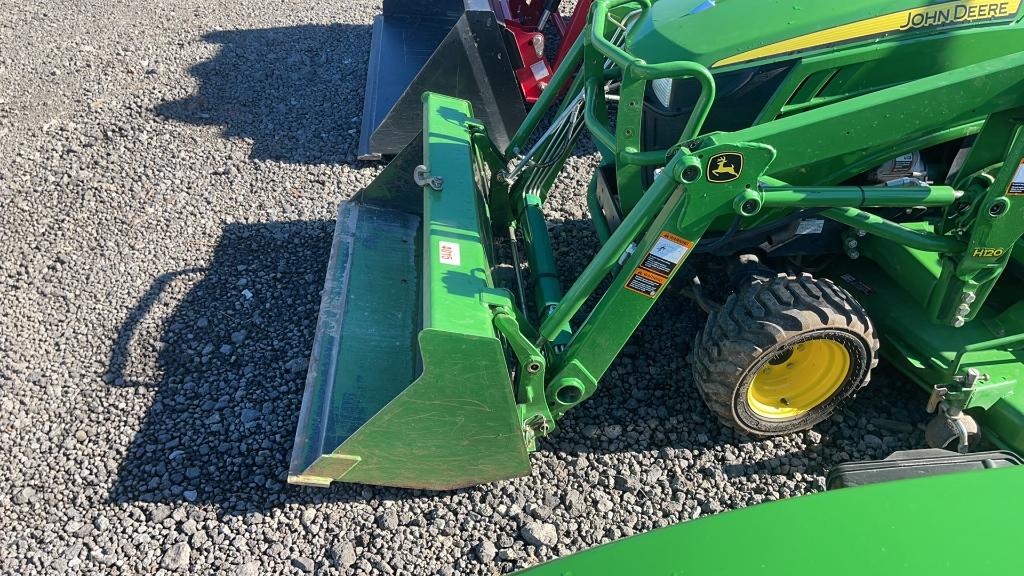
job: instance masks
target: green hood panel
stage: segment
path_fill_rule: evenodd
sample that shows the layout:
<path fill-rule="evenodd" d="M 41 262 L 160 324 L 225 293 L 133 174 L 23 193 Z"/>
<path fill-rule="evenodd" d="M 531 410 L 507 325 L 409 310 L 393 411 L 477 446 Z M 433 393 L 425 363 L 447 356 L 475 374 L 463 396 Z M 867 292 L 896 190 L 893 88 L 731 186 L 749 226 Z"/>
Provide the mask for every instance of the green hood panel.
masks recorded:
<path fill-rule="evenodd" d="M 935 2 L 928 0 L 848 0 L 844 2 L 826 2 L 819 0 L 719 0 L 715 6 L 700 0 L 658 0 L 633 27 L 628 44 L 631 53 L 649 63 L 659 63 L 676 60 L 691 60 L 709 67 L 740 64 L 729 60 L 743 53 L 742 62 L 779 60 L 795 53 L 809 52 L 853 42 L 873 41 L 886 36 L 927 34 L 955 27 L 1006 25 L 1017 19 L 1021 4 L 1020 0 Z M 768 47 L 768 55 L 750 52 Z"/>
<path fill-rule="evenodd" d="M 649 576 L 742 576 L 746 575 L 775 576 L 860 576 L 869 575 L 932 576 L 1021 574 L 1019 519 L 1024 512 L 1024 498 L 1018 490 L 1024 481 L 1024 466 L 875 484 L 773 502 L 673 526 L 605 545 L 522 572 L 523 576 L 591 576 L 633 574 Z"/>

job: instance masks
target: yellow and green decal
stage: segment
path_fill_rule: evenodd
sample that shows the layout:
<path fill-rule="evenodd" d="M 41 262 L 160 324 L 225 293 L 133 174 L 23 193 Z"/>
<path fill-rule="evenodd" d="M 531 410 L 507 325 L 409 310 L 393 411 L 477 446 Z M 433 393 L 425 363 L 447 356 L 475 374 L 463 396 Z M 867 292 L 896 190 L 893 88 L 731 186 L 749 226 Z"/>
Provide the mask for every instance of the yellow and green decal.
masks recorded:
<path fill-rule="evenodd" d="M 773 43 L 723 59 L 715 63 L 713 67 L 720 67 L 812 49 L 917 30 L 958 26 L 987 21 L 1013 21 L 1020 10 L 1022 0 L 957 0 L 896 12 L 835 27 Z"/>
<path fill-rule="evenodd" d="M 972 257 L 981 258 L 997 258 L 1002 256 L 1005 254 L 1005 250 L 1001 248 L 986 248 L 980 247 L 974 249 L 971 254 Z"/>

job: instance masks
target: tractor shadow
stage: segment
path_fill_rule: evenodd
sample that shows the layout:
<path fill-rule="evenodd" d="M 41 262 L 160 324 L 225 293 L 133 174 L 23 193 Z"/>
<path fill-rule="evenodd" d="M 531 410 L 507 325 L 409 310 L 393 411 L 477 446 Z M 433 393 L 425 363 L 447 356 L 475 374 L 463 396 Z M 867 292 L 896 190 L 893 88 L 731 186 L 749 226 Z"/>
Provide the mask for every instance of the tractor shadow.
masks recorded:
<path fill-rule="evenodd" d="M 236 514 L 265 510 L 290 504 L 364 501 L 375 496 L 400 499 L 448 494 L 337 483 L 329 490 L 286 485 L 288 464 L 298 418 L 334 225 L 325 220 L 225 225 L 209 265 L 159 276 L 123 321 L 110 354 L 106 378 L 110 385 L 136 387 L 154 394 L 152 404 L 118 468 L 110 498 L 116 502 L 194 502 L 215 504 L 223 514 Z M 681 295 L 669 294 L 660 300 L 602 381 L 600 393 L 570 412 L 553 435 L 542 441 L 541 450 L 565 454 L 707 449 L 751 441 L 718 424 L 702 403 L 690 380 L 686 352 L 705 317 Z M 864 453 L 855 440 L 870 432 L 875 412 L 891 416 L 906 407 L 906 421 L 914 422 L 921 394 L 883 368 L 872 385 L 843 415 L 843 421 L 822 424 L 823 448 L 809 455 L 805 472 L 818 472 L 851 457 L 883 457 L 888 453 Z M 564 286 L 581 271 L 589 257 L 578 247 L 596 245 L 586 221 L 555 222 L 551 233 L 561 261 Z M 893 450 L 920 446 L 919 431 L 915 428 L 885 446 Z M 154 328 L 146 328 L 169 293 L 177 302 Z M 147 353 L 155 353 L 155 367 L 147 368 Z M 758 463 L 750 473 L 772 466 L 771 462 Z M 608 429 L 619 428 L 617 438 L 608 440 Z M 186 283 L 184 295 L 170 294 Z"/>
<path fill-rule="evenodd" d="M 164 274 L 142 295 L 121 326 L 110 355 L 106 379 L 113 386 L 134 386 L 153 393 L 153 402 L 117 470 L 116 482 L 109 496 L 115 502 L 190 502 L 215 504 L 222 513 L 234 514 L 265 510 L 289 504 L 364 501 L 377 495 L 394 499 L 422 496 L 428 492 L 338 484 L 329 490 L 288 486 L 286 478 L 335 222 L 326 220 L 225 225 L 209 266 Z M 157 321 L 152 318 L 166 299 L 177 300 L 169 314 Z M 155 367 L 146 363 L 148 350 L 156 350 Z M 184 283 L 188 291 L 178 297 Z"/>
<path fill-rule="evenodd" d="M 118 468 L 110 499 L 116 502 L 190 502 L 214 504 L 226 514 L 248 513 L 298 503 L 362 501 L 380 495 L 395 499 L 430 496 L 429 492 L 337 484 L 329 490 L 291 487 L 285 483 L 333 231 L 332 220 L 225 225 L 208 266 L 169 272 L 157 279 L 123 321 L 110 354 L 106 379 L 113 386 L 133 386 L 153 395 L 153 402 Z M 203 39 L 221 47 L 215 57 L 189 70 L 200 84 L 196 95 L 159 105 L 155 113 L 174 121 L 222 127 L 224 137 L 251 140 L 251 159 L 303 164 L 353 163 L 357 144 L 370 28 L 364 25 L 307 26 L 210 33 Z M 603 380 L 600 393 L 568 414 L 556 433 L 542 442 L 542 450 L 572 454 L 711 447 L 750 441 L 717 424 L 691 384 L 685 355 L 705 319 L 698 309 L 680 295 L 662 298 Z M 825 466 L 862 453 L 844 426 L 868 434 L 874 413 L 894 414 L 888 405 L 919 407 L 917 391 L 882 374 L 837 424 L 824 424 L 821 430 L 835 446 L 815 461 Z M 552 221 L 551 233 L 565 289 L 599 248 L 589 221 L 576 216 Z M 188 288 L 150 337 L 148 326 L 164 295 L 188 283 Z M 573 153 L 577 156 L 592 153 L 592 144 L 584 137 Z M 899 437 L 892 449 L 920 445 Z M 621 433 L 609 440 L 607 430 L 618 425 Z M 141 368 L 141 359 L 152 359 L 153 369 Z M 919 436 L 915 428 L 906 438 Z"/>
<path fill-rule="evenodd" d="M 287 486 L 286 477 L 334 226 L 334 221 L 299 221 L 225 225 L 208 265 L 168 272 L 157 278 L 123 320 L 110 352 L 105 379 L 111 386 L 134 387 L 154 398 L 119 467 L 109 497 L 114 502 L 190 502 L 214 504 L 227 515 L 263 510 L 294 503 L 363 501 L 378 495 L 393 499 L 429 496 L 431 492 L 338 484 L 328 490 Z M 371 27 L 358 25 L 306 25 L 256 30 L 219 31 L 206 34 L 202 40 L 220 47 L 212 58 L 188 69 L 199 85 L 193 95 L 158 105 L 153 112 L 168 120 L 221 128 L 224 139 L 240 138 L 251 142 L 250 159 L 297 164 L 354 164 L 358 140 Z M 173 310 L 161 310 L 170 300 Z"/>
<path fill-rule="evenodd" d="M 371 31 L 368 25 L 336 24 L 332 25 L 307 25 L 264 29 L 217 31 L 202 36 L 205 42 L 220 46 L 216 56 L 191 67 L 189 73 L 198 81 L 198 90 L 189 97 L 164 103 L 156 107 L 155 114 L 169 119 L 196 125 L 220 126 L 224 138 L 243 138 L 252 142 L 250 157 L 254 159 L 307 164 L 334 164 L 354 161 L 358 141 Z"/>

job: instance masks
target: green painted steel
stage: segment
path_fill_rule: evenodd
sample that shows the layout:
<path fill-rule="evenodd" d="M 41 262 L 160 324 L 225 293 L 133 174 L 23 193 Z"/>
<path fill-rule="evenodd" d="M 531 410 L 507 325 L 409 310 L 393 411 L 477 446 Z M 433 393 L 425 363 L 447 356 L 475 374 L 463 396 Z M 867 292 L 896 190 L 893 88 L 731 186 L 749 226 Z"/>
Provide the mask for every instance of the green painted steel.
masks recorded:
<path fill-rule="evenodd" d="M 978 1 L 853 0 L 841 4 L 735 0 L 712 6 L 688 0 L 597 0 L 583 34 L 506 151 L 498 150 L 464 101 L 434 94 L 425 95 L 424 139 L 398 156 L 371 186 L 341 208 L 292 464 L 292 482 L 321 485 L 337 480 L 446 489 L 529 473 L 528 451 L 572 408 L 595 393 L 610 364 L 708 232 L 746 231 L 807 208 L 842 225 L 847 257 L 827 273 L 857 293 L 880 326 L 885 354 L 926 389 L 941 383 L 952 406 L 985 412 L 984 426 L 999 444 L 1024 452 L 1024 305 L 1014 289 L 1023 279 L 1024 257 L 1015 248 L 1024 230 L 1024 194 L 1012 193 L 1024 154 L 1024 30 L 1013 7 L 969 11 Z M 594 214 L 602 247 L 563 295 L 542 204 L 584 127 L 594 141 L 617 194 L 617 226 Z M 969 136 L 976 140 L 954 182 L 898 187 L 847 186 L 847 180 L 902 154 Z M 726 73 L 748 66 L 755 75 L 778 63 L 775 93 L 757 102 L 749 124 L 729 132 L 715 131 L 715 102 L 732 95 L 717 85 Z M 688 81 L 693 104 L 676 140 L 646 150 L 642 136 L 652 82 Z M 492 271 L 498 264 L 493 236 L 507 237 L 522 236 L 533 306 L 518 286 L 496 286 Z M 931 207 L 917 219 L 872 209 Z M 586 194 L 591 210 L 600 211 L 595 178 Z M 553 112 L 552 131 L 539 138 L 535 132 Z M 960 8 L 968 6 L 964 18 L 934 24 Z M 410 183 L 414 172 L 425 178 L 423 187 Z M 617 104 L 608 97 L 609 82 L 617 89 Z M 900 15 L 907 17 L 908 30 L 898 30 Z M 867 40 L 855 30 L 878 32 Z"/>
<path fill-rule="evenodd" d="M 774 187 L 762 185 L 757 191 L 757 196 L 764 207 L 801 207 L 806 205 L 838 207 L 891 207 L 914 206 L 947 206 L 954 203 L 958 196 L 955 190 L 947 186 L 901 187 L 897 188 L 875 187 L 829 186 L 798 187 L 792 186 Z"/>
<path fill-rule="evenodd" d="M 608 292 L 554 365 L 548 393 L 553 412 L 561 414 L 575 404 L 559 403 L 556 392 L 564 386 L 582 386 L 584 399 L 595 391 L 598 379 L 650 307 L 650 302 L 635 303 L 633 295 L 623 289 L 635 264 L 657 237 L 654 218 L 704 219 L 704 224 L 687 230 L 663 224 L 661 230 L 696 240 L 713 224 L 722 222 L 724 203 L 717 208 L 702 203 L 696 198 L 708 198 L 710 192 L 722 193 L 734 208 L 744 205 L 741 200 L 752 196 L 790 207 L 834 206 L 823 215 L 875 235 L 896 239 L 918 248 L 940 252 L 963 253 L 966 244 L 958 238 L 910 228 L 857 209 L 852 206 L 951 205 L 959 196 L 949 187 L 903 190 L 821 187 L 838 182 L 894 156 L 914 149 L 937 134 L 949 139 L 978 131 L 987 116 L 1023 105 L 1024 54 L 1010 54 L 971 68 L 952 70 L 880 90 L 735 133 L 715 134 L 687 144 L 706 159 L 719 151 L 737 151 L 748 142 L 766 143 L 777 156 L 767 167 L 746 160 L 745 173 L 789 175 L 815 187 L 787 195 L 780 187 L 759 187 L 758 181 L 737 180 L 726 185 L 695 181 L 685 187 L 690 199 L 685 214 L 674 215 L 678 201 L 670 200 L 671 188 L 684 180 L 668 181 L 665 175 L 678 170 L 671 161 L 649 190 L 635 195 L 637 203 L 628 209 L 623 223 L 568 292 L 561 306 L 547 320 L 548 324 L 570 319 L 641 231 L 648 230 Z M 623 147 L 623 101 L 628 109 L 628 67 L 642 66 L 619 49 L 601 42 L 600 29 L 591 35 L 596 54 L 585 48 L 584 60 L 608 56 L 624 67 L 619 109 L 614 136 L 606 115 L 602 115 L 603 98 L 599 83 L 589 78 L 588 106 L 587 125 L 601 143 L 621 151 L 615 154 L 620 191 L 633 183 L 633 176 L 623 178 L 624 168 L 637 157 Z M 595 5 L 594 19 L 600 18 L 605 2 Z M 677 67 L 680 75 L 688 75 L 692 67 Z M 703 118 L 707 112 L 698 107 L 693 117 Z M 542 337 L 550 331 L 550 325 L 541 326 Z"/>
<path fill-rule="evenodd" d="M 774 157 L 773 149 L 756 143 L 713 147 L 703 151 L 707 158 L 726 151 L 744 154 L 746 166 L 741 177 L 727 186 L 707 181 L 706 174 L 681 186 L 687 168 L 702 165 L 698 157 L 683 153 L 677 154 L 628 216 L 566 295 L 567 307 L 557 309 L 547 322 L 553 322 L 579 305 L 607 273 L 606 269 L 624 253 L 634 230 L 641 230 L 635 244 L 635 249 L 625 262 L 585 323 L 580 327 L 566 351 L 559 359 L 548 387 L 552 411 L 560 415 L 594 393 L 598 382 L 664 289 L 685 262 L 702 236 L 719 217 L 733 212 L 736 197 L 749 186 L 757 186 L 757 176 L 765 171 Z M 650 295 L 639 294 L 627 288 L 634 285 L 636 276 L 655 247 L 666 237 L 683 248 L 677 263 Z M 585 391 L 579 399 L 571 403 L 560 401 L 557 393 L 562 387 L 582 385 Z M 546 323 L 541 329 L 542 336 L 546 334 Z M 581 300 L 570 300 L 577 293 Z"/>
<path fill-rule="evenodd" d="M 754 63 L 759 65 L 792 59 L 795 54 L 805 57 L 854 48 L 860 45 L 876 45 L 880 37 L 897 38 L 906 43 L 973 24 L 964 18 L 933 26 L 903 27 L 907 20 L 906 16 L 890 25 L 871 23 L 877 17 L 943 4 L 970 4 L 966 2 L 939 2 L 931 0 L 850 0 L 843 2 L 822 2 L 815 0 L 730 0 L 708 10 L 696 11 L 704 0 L 660 0 L 638 20 L 630 37 L 629 48 L 632 54 L 653 64 L 682 60 L 696 62 L 710 67 L 729 58 L 754 50 L 829 30 L 807 48 L 779 49 L 775 55 L 751 59 L 739 64 L 724 64 L 722 68 L 733 68 Z M 988 25 L 1007 26 L 1016 20 L 1019 2 L 992 2 L 1005 5 L 1007 15 L 988 21 Z M 858 30 L 846 31 L 836 28 L 855 23 L 862 23 Z M 905 66 L 897 74 L 907 74 Z"/>
<path fill-rule="evenodd" d="M 429 93 L 425 95 L 423 163 L 441 185 L 420 187 L 411 181 L 412 173 L 386 176 L 340 210 L 289 477 L 292 483 L 324 486 L 334 480 L 419 488 L 448 489 L 528 474 L 529 461 L 503 349 L 493 323 L 492 303 L 503 302 L 503 293 L 495 290 L 490 276 L 488 224 L 475 184 L 471 157 L 470 110 L 467 102 Z M 407 166 L 407 159 L 396 159 L 393 166 Z"/>
<path fill-rule="evenodd" d="M 1022 279 L 1016 275 L 997 287 L 991 297 L 997 306 L 980 307 L 978 318 L 959 328 L 937 324 L 930 319 L 926 306 L 939 281 L 942 257 L 937 253 L 914 250 L 880 237 L 867 237 L 860 240 L 861 259 L 844 262 L 828 273 L 851 292 L 870 314 L 883 339 L 881 351 L 884 357 L 908 376 L 928 389 L 937 384 L 947 384 L 953 387 L 952 400 L 973 412 L 983 424 L 986 437 L 1004 448 L 1024 455 L 1024 342 L 998 342 L 1009 335 L 1020 339 L 1024 333 L 1024 316 L 1016 305 L 1020 300 L 1018 284 Z M 968 391 L 959 390 L 954 378 L 965 374 L 970 368 L 988 376 Z M 977 344 L 994 343 L 991 347 L 977 349 Z"/>
<path fill-rule="evenodd" d="M 1024 52 L 1017 52 L 972 66 L 952 70 L 735 132 L 708 136 L 715 142 L 760 142 L 772 146 L 779 153 L 768 174 L 792 184 L 822 185 L 840 182 L 902 154 L 918 149 L 934 135 L 953 128 L 976 132 L 986 116 L 1020 106 L 1024 80 L 1020 72 L 1024 65 Z M 953 139 L 947 136 L 939 142 Z"/>
<path fill-rule="evenodd" d="M 871 213 L 853 208 L 833 208 L 822 212 L 824 216 L 858 230 L 862 230 L 872 235 L 891 240 L 905 246 L 928 252 L 953 253 L 962 252 L 965 248 L 964 243 L 953 237 L 934 234 L 924 230 L 916 230 L 910 227 L 898 224 Z"/>
<path fill-rule="evenodd" d="M 890 482 L 803 496 L 703 518 L 624 539 L 519 572 L 522 576 L 616 576 L 633 573 L 654 576 L 760 575 L 765 576 L 816 576 L 825 572 L 837 576 L 862 576 L 866 574 L 897 574 L 909 576 L 957 576 L 963 574 L 1019 574 L 1019 531 L 1014 528 L 1015 519 L 1024 513 L 1024 500 L 1018 490 L 1024 479 L 1024 469 L 1011 467 Z M 939 544 L 948 536 L 942 527 L 985 527 L 984 537 L 970 538 L 970 553 L 952 553 Z M 971 502 L 957 506 L 968 493 Z M 768 536 L 781 531 L 787 535 L 779 537 Z M 781 539 L 794 544 L 789 547 L 779 543 Z"/>

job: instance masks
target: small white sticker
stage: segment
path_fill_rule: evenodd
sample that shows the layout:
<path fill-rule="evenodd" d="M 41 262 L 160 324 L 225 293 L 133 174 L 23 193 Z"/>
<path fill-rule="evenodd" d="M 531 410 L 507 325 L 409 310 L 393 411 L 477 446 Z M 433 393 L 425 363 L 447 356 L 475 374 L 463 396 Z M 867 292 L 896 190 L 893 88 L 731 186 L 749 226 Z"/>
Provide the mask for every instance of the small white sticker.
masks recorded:
<path fill-rule="evenodd" d="M 458 266 L 461 264 L 460 246 L 456 243 L 441 241 L 439 247 L 440 259 L 440 263 L 449 265 Z"/>
<path fill-rule="evenodd" d="M 544 60 L 539 60 L 531 66 L 531 70 L 536 81 L 541 81 L 548 77 L 550 73 Z"/>
<path fill-rule="evenodd" d="M 911 170 L 913 166 L 914 157 L 913 154 L 906 154 L 899 157 L 894 160 L 894 170 L 897 172 L 903 172 Z"/>
<path fill-rule="evenodd" d="M 813 219 L 809 220 L 801 220 L 798 225 L 795 235 L 813 234 L 817 234 L 821 233 L 823 229 L 824 221 L 820 219 Z"/>

